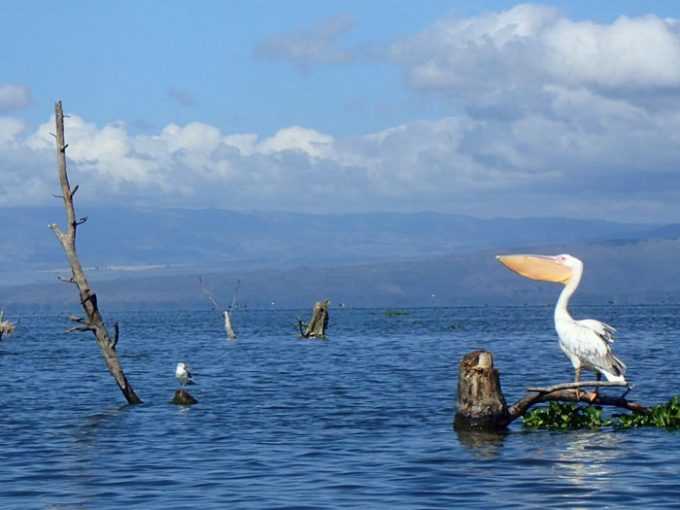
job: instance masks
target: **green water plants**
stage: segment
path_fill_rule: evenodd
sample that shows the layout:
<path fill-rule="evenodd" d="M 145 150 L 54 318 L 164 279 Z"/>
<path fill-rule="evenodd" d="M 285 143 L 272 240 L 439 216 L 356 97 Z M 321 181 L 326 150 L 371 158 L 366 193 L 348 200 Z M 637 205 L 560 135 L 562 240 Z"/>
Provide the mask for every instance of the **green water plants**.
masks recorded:
<path fill-rule="evenodd" d="M 666 403 L 652 407 L 647 413 L 635 412 L 630 414 L 618 415 L 616 418 L 616 425 L 621 428 L 650 427 L 655 427 L 672 429 L 676 429 L 680 428 L 680 395 L 674 397 Z"/>
<path fill-rule="evenodd" d="M 540 407 L 526 413 L 522 418 L 524 426 L 529 428 L 550 429 L 573 429 L 596 428 L 612 424 L 612 420 L 603 417 L 602 408 L 595 406 L 580 406 L 573 404 L 562 403 L 553 401 L 546 407 Z"/>
<path fill-rule="evenodd" d="M 582 406 L 557 402 L 552 402 L 546 407 L 535 408 L 521 417 L 525 427 L 539 429 L 559 429 L 566 430 L 592 428 L 598 428 L 611 425 L 618 429 L 626 429 L 640 427 L 654 427 L 672 429 L 680 429 L 680 396 L 676 396 L 666 403 L 655 406 L 646 411 L 635 411 L 625 414 L 617 414 L 610 418 L 604 417 L 601 408 L 597 406 Z"/>

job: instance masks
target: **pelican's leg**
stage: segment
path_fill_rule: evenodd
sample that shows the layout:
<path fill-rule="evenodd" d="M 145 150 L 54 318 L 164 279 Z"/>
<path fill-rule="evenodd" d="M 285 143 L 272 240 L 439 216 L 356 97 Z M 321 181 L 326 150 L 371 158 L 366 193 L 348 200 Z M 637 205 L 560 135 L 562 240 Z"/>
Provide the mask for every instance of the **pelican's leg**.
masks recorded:
<path fill-rule="evenodd" d="M 577 384 L 580 380 L 581 374 L 581 368 L 579 368 L 581 367 L 575 368 L 575 381 Z M 580 398 L 580 394 L 579 389 L 577 386 L 575 389 L 576 398 L 577 402 Z"/>

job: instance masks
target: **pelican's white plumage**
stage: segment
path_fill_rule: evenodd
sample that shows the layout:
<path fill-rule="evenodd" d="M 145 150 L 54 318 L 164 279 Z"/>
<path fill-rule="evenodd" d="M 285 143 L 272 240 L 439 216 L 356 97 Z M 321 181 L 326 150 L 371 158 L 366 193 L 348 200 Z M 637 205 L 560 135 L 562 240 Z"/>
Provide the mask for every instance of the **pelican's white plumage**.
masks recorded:
<path fill-rule="evenodd" d="M 175 375 L 180 384 L 183 385 L 195 384 L 192 378 L 192 375 L 189 366 L 184 363 L 178 363 L 176 368 Z"/>
<path fill-rule="evenodd" d="M 611 345 L 614 341 L 615 329 L 609 325 L 594 319 L 574 320 L 569 313 L 567 306 L 570 298 L 578 287 L 583 273 L 583 262 L 572 256 L 563 254 L 555 256 L 533 255 L 510 255 L 497 257 L 503 264 L 519 274 L 531 279 L 563 283 L 565 286 L 560 295 L 554 313 L 555 326 L 559 339 L 560 348 L 571 361 L 576 373 L 576 381 L 579 381 L 582 369 L 596 372 L 598 381 L 603 374 L 608 381 L 625 382 L 626 365 L 613 354 Z"/>

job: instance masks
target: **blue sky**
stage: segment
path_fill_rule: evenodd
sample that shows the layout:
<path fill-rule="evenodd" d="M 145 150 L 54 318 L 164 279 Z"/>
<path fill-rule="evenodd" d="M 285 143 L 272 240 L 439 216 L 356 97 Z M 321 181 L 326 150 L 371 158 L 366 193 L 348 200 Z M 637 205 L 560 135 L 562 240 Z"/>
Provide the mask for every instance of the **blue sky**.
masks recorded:
<path fill-rule="evenodd" d="M 565 2 L 534 3 L 376 0 L 366 1 L 176 1 L 60 2 L 4 0 L 0 5 L 4 28 L 0 36 L 0 203 L 4 206 L 36 206 L 52 203 L 56 185 L 51 116 L 55 100 L 61 100 L 70 116 L 66 124 L 72 180 L 81 183 L 80 201 L 92 203 L 338 212 L 431 210 L 485 216 L 567 216 L 641 222 L 680 221 L 680 154 L 677 149 L 680 118 L 680 4 L 671 1 Z"/>

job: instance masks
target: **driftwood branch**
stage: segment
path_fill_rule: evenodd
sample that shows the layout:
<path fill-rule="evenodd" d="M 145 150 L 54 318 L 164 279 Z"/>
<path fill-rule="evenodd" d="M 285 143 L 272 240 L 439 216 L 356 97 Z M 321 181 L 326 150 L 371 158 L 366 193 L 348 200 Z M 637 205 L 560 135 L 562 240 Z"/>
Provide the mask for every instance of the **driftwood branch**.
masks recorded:
<path fill-rule="evenodd" d="M 109 371 L 112 375 L 128 403 L 133 404 L 141 403 L 141 399 L 136 394 L 126 378 L 114 348 L 117 341 L 117 334 L 112 342 L 108 331 L 98 308 L 96 294 L 91 290 L 76 252 L 76 237 L 77 227 L 86 221 L 87 217 L 76 219 L 73 201 L 73 197 L 79 186 L 71 189 L 67 175 L 65 151 L 68 146 L 64 140 L 64 116 L 61 102 L 57 102 L 55 106 L 56 142 L 59 180 L 66 214 L 67 228 L 64 233 L 56 224 L 49 225 L 63 248 L 72 270 L 72 277 L 66 280 L 77 285 L 80 296 L 80 301 L 86 315 L 85 319 L 76 318 L 75 322 L 84 323 L 69 329 L 73 331 L 92 331 L 99 346 Z"/>

